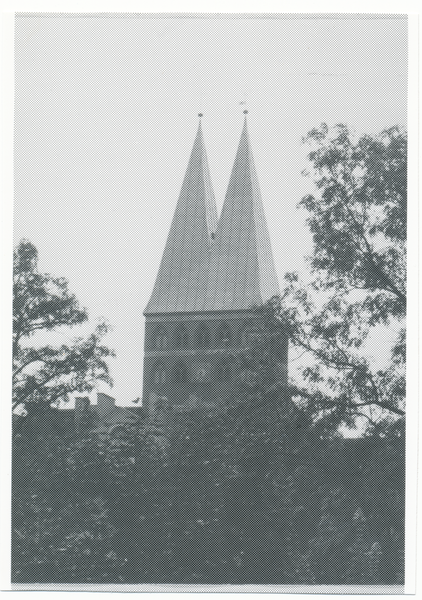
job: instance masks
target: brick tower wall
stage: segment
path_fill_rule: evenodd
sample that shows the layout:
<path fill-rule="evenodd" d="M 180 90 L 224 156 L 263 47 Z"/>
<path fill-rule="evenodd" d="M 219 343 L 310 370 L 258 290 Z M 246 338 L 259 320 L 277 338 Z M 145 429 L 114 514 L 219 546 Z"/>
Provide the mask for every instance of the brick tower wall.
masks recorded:
<path fill-rule="evenodd" d="M 248 345 L 248 341 L 259 329 L 259 320 L 254 312 L 240 312 L 161 315 L 147 316 L 145 328 L 145 346 L 143 404 L 150 413 L 161 408 L 181 413 L 193 408 L 217 408 L 225 405 L 229 397 L 232 383 L 239 375 L 233 365 L 235 358 Z M 283 382 L 287 383 L 287 362 L 288 342 L 287 335 L 280 345 L 280 375 Z"/>

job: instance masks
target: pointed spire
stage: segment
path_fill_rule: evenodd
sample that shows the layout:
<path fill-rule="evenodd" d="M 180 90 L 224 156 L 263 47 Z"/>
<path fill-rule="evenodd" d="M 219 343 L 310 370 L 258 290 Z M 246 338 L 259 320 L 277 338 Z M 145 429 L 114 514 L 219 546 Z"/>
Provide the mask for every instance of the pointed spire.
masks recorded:
<path fill-rule="evenodd" d="M 203 310 L 244 310 L 264 303 L 273 296 L 279 294 L 279 287 L 273 260 L 269 235 L 263 208 L 257 176 L 248 135 L 246 115 L 246 110 L 244 124 L 236 157 L 211 253 L 206 298 Z"/>
<path fill-rule="evenodd" d="M 189 312 L 201 309 L 204 301 L 210 246 L 216 228 L 217 218 L 215 199 L 210 177 L 201 124 L 202 113 L 200 116 L 199 126 L 184 179 L 157 277 L 151 298 L 145 310 L 145 314 L 169 312 Z"/>

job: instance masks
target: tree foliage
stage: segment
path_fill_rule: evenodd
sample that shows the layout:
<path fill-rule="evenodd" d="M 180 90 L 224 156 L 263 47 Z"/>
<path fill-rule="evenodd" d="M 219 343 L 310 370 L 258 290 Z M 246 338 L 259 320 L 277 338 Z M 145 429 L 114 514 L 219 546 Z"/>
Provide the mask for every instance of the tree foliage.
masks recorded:
<path fill-rule="evenodd" d="M 366 134 L 355 143 L 346 126 L 338 125 L 333 131 L 324 125 L 308 133 L 304 141 L 312 146 L 308 156 L 313 168 L 305 174 L 313 177 L 316 193 L 304 197 L 298 205 L 308 211 L 307 222 L 313 238 L 314 251 L 309 260 L 313 277 L 312 283 L 306 286 L 299 281 L 297 274 L 286 274 L 286 286 L 280 298 L 274 299 L 269 303 L 271 324 L 275 332 L 277 319 L 288 329 L 291 342 L 308 354 L 309 360 L 303 359 L 302 375 L 306 383 L 294 386 L 292 392 L 297 394 L 313 413 L 324 419 L 331 430 L 341 423 L 353 428 L 357 417 L 362 417 L 373 428 L 382 421 L 384 427 L 396 418 L 404 416 L 405 384 L 406 245 L 406 161 L 407 135 L 397 127 L 390 128 L 373 137 Z M 369 355 L 367 343 L 382 326 L 396 331 L 396 339 L 383 366 L 375 366 Z"/>
<path fill-rule="evenodd" d="M 407 135 L 394 126 L 375 137 L 365 135 L 354 144 L 346 126 L 340 125 L 332 132 L 323 124 L 320 129 L 312 130 L 305 139 L 316 146 L 307 156 L 313 164 L 314 181 L 319 194 L 305 196 L 300 203 L 310 214 L 308 222 L 314 240 L 314 254 L 311 260 L 311 265 L 324 289 L 333 288 L 337 291 L 361 289 L 366 292 L 366 301 L 373 300 L 369 307 L 371 323 L 388 321 L 393 316 L 404 316 L 406 305 L 406 269 L 405 256 L 406 250 L 407 158 Z"/>
<path fill-rule="evenodd" d="M 61 327 L 79 325 L 88 319 L 87 311 L 80 307 L 76 297 L 69 291 L 66 279 L 39 272 L 38 267 L 38 253 L 33 244 L 27 240 L 22 240 L 14 251 L 13 299 L 13 409 L 17 407 L 24 408 L 27 413 L 41 405 L 49 406 L 61 399 L 66 399 L 68 394 L 74 391 L 90 391 L 97 380 L 111 382 L 106 358 L 114 354 L 99 342 L 108 330 L 104 322 L 100 323 L 92 334 L 86 338 L 76 338 L 69 344 L 54 345 L 34 343 L 41 335 Z"/>
<path fill-rule="evenodd" d="M 404 506 L 404 438 L 381 439 L 375 436 L 354 440 L 322 440 L 308 431 L 301 437 L 296 427 L 289 426 L 289 414 L 272 421 L 273 411 L 240 424 L 237 401 L 224 412 L 207 413 L 197 410 L 184 415 L 169 431 L 164 425 L 144 423 L 138 432 L 128 430 L 116 439 L 101 440 L 88 431 L 79 436 L 60 436 L 44 428 L 27 439 L 22 436 L 14 439 L 13 504 L 13 580 L 24 582 L 218 583 L 331 584 L 391 584 L 403 582 Z"/>

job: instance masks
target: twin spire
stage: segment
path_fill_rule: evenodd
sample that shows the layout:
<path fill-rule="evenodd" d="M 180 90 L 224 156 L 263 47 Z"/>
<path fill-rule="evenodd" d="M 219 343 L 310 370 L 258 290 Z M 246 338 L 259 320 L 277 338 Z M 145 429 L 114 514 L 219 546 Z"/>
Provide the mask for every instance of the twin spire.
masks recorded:
<path fill-rule="evenodd" d="M 278 284 L 256 171 L 251 150 L 245 117 L 243 129 L 222 212 L 217 225 L 217 212 L 200 122 L 153 291 L 151 298 L 145 310 L 145 314 L 239 310 L 245 310 L 264 303 L 279 292 Z"/>

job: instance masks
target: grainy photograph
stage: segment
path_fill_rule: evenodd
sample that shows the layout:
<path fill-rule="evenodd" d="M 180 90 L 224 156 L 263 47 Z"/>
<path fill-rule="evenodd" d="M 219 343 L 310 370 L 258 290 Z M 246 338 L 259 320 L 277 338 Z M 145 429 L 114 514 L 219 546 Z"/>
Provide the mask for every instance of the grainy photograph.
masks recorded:
<path fill-rule="evenodd" d="M 14 190 L 12 466 L 12 588 L 147 591 L 237 591 L 403 593 L 405 580 L 405 473 L 408 25 L 406 15 L 172 14 L 17 13 L 14 21 Z"/>

